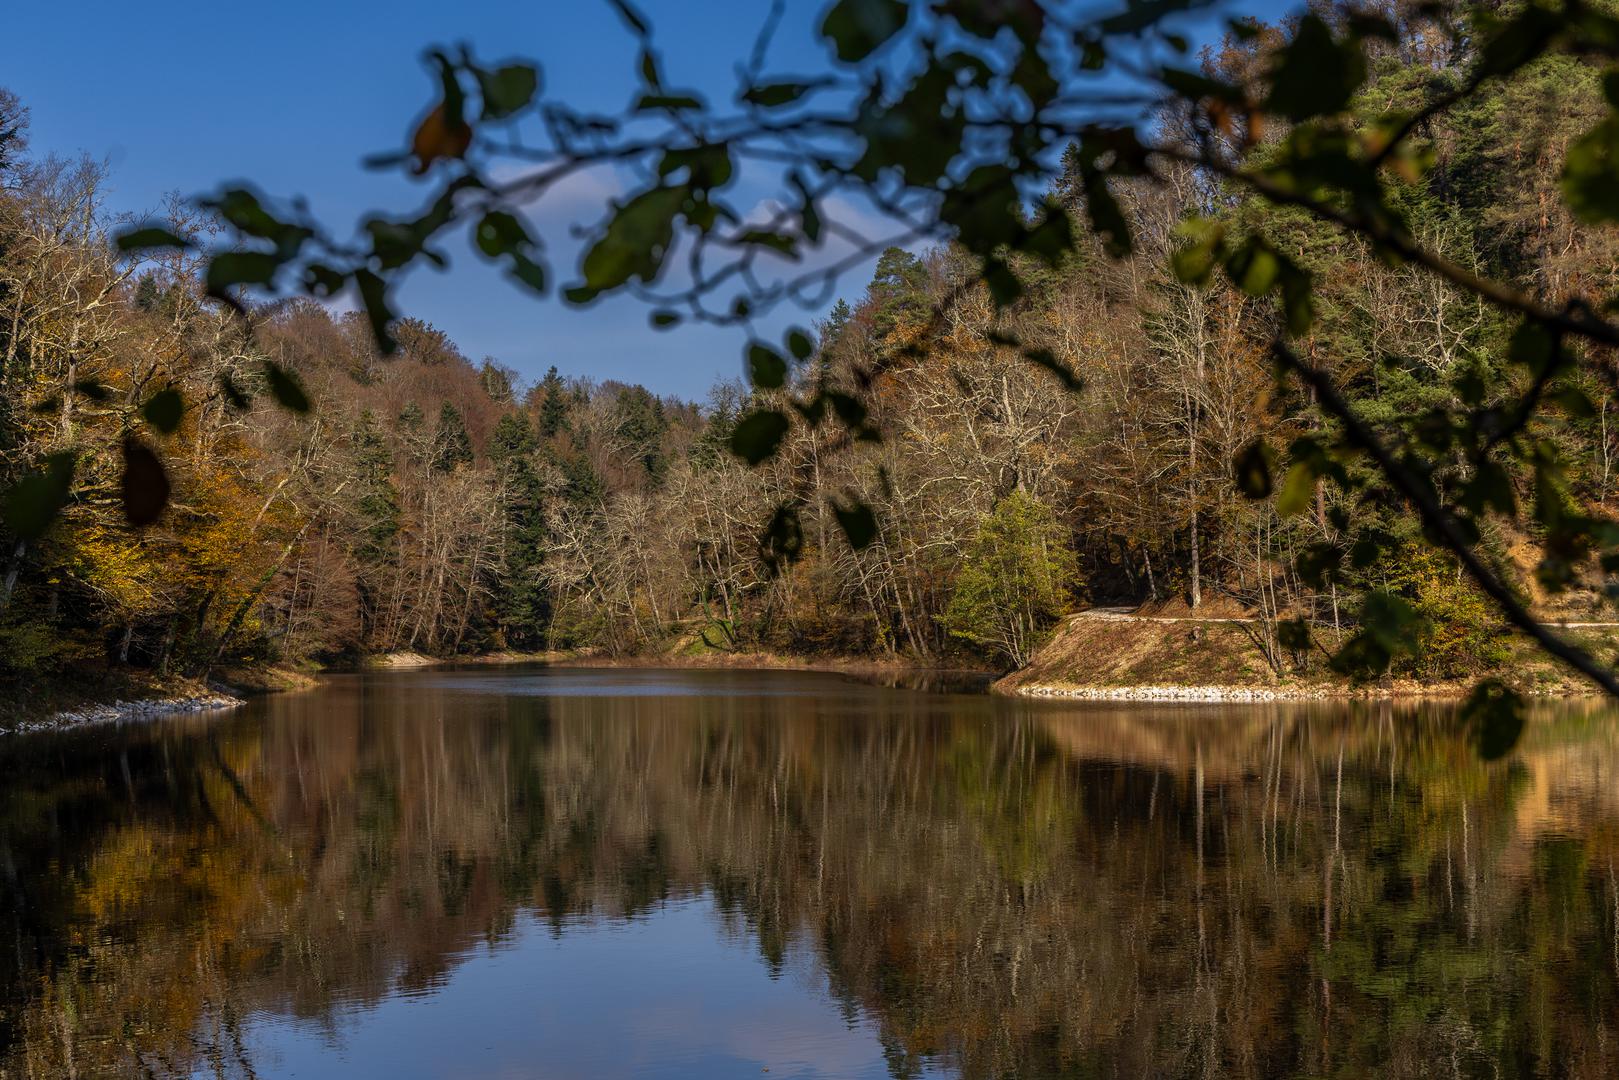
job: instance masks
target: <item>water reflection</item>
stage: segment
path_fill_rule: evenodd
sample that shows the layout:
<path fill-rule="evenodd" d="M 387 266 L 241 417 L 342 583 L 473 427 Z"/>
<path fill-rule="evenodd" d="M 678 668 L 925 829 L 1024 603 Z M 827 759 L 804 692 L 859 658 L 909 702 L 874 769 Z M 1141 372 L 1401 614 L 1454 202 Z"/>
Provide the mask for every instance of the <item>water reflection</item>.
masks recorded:
<path fill-rule="evenodd" d="M 1619 736 L 1596 706 L 1544 708 L 1510 760 L 1481 765 L 1445 709 L 1326 705 L 1143 710 L 927 694 L 794 673 L 561 671 L 418 672 L 345 678 L 316 693 L 269 700 L 231 717 L 8 741 L 0 757 L 0 1076 L 351 1075 L 390 1059 L 389 1075 L 728 1075 L 1197 1076 L 1615 1075 L 1619 957 Z"/>

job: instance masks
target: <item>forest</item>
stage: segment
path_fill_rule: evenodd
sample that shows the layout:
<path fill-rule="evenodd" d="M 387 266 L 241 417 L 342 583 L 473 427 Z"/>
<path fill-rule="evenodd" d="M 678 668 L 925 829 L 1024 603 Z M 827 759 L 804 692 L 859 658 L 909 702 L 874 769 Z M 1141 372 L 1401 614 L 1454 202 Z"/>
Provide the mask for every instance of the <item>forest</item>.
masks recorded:
<path fill-rule="evenodd" d="M 1061 614 L 1098 603 L 1245 611 L 1259 621 L 1258 649 L 1278 676 L 1347 656 L 1363 668 L 1434 680 L 1489 672 L 1507 657 L 1508 626 L 1452 552 L 1430 542 L 1410 508 L 1380 489 L 1316 483 L 1334 421 L 1308 387 L 1279 378 L 1270 344 L 1292 314 L 1262 265 L 1258 289 L 1207 273 L 1211 231 L 1254 229 L 1314 280 L 1313 320 L 1294 348 L 1329 371 L 1359 413 L 1408 454 L 1413 420 L 1433 416 L 1431 484 L 1486 519 L 1475 550 L 1544 615 L 1596 611 L 1605 578 L 1588 551 L 1560 551 L 1545 512 L 1601 517 L 1619 477 L 1619 406 L 1611 358 L 1597 348 L 1579 364 L 1543 373 L 1520 325 L 1484 298 L 1328 223 L 1187 164 L 1150 182 L 1107 181 L 1135 241 L 1127 253 L 1082 228 L 1059 260 L 1010 254 L 1021 285 L 1012 297 L 985 283 L 978 258 L 954 242 L 884 250 L 871 278 L 779 346 L 740 343 L 742 377 L 688 402 L 557 366 L 527 381 L 494 357 L 469 358 L 440 330 L 404 315 L 387 328 L 398 349 L 384 353 L 368 313 L 306 298 L 220 303 L 197 248 L 258 207 L 244 190 L 222 211 L 175 199 L 159 213 L 168 232 L 195 245 L 150 252 L 116 242 L 133 220 L 109 209 L 105 165 L 29 153 L 27 103 L 0 90 L 0 581 L 0 679 L 27 690 L 94 673 L 202 678 L 225 668 L 340 665 L 399 650 L 444 657 L 502 651 L 586 650 L 616 656 L 724 653 L 860 656 L 1013 668 L 1026 663 Z M 1477 89 L 1409 134 L 1412 168 L 1393 194 L 1412 234 L 1451 263 L 1554 303 L 1619 290 L 1619 231 L 1578 217 L 1565 203 L 1565 158 L 1607 108 L 1601 65 L 1577 53 L 1551 53 Z M 1365 40 L 1366 75 L 1345 114 L 1356 131 L 1471 78 L 1471 39 L 1411 18 L 1395 41 Z M 1520 439 L 1533 454 L 1498 456 L 1482 471 L 1453 451 L 1446 416 L 1503 402 L 1533 383 L 1537 407 Z M 1297 25 L 1249 26 L 1200 58 L 1206 77 L 1236 86 L 1257 79 Z M 1096 198 L 1095 175 L 1076 146 L 1046 193 L 1050 213 L 1082 217 Z M 770 455 L 755 454 L 762 405 L 808 402 Z M 1166 110 L 1154 119 L 1162 143 L 1202 138 L 1192 113 Z M 1251 159 L 1282 152 L 1288 126 L 1279 120 L 1247 137 Z M 1395 607 L 1421 629 L 1403 646 L 1379 630 Z M 155 487 L 164 494 L 148 522 L 133 507 Z M 1523 504 L 1544 508 L 1532 521 L 1505 512 Z M 42 490 L 61 510 L 40 520 Z"/>

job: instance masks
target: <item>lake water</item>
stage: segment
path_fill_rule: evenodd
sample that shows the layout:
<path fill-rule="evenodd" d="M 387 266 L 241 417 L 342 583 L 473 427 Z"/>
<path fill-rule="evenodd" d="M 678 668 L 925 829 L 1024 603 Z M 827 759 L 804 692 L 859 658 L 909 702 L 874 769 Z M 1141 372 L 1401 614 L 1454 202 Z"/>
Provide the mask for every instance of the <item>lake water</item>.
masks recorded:
<path fill-rule="evenodd" d="M 511 668 L 353 676 L 220 715 L 0 741 L 0 1077 L 613 1078 L 1619 1076 L 1619 744 L 1614 714 L 1595 704 L 1542 707 L 1509 759 L 1480 763 L 1449 709 L 1378 704 L 1159 708 L 1031 702 L 884 687 L 810 674 Z"/>

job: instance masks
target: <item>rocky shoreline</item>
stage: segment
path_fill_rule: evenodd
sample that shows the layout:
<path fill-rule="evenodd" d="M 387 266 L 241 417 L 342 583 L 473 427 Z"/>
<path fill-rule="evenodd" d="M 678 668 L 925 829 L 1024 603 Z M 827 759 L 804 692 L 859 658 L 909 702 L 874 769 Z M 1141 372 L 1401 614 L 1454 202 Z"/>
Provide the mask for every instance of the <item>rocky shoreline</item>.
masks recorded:
<path fill-rule="evenodd" d="M 244 703 L 241 699 L 219 692 L 168 698 L 93 704 L 19 722 L 9 727 L 0 726 L 0 734 L 21 734 L 39 731 L 57 731 L 98 724 L 115 724 L 144 721 L 167 715 L 211 711 L 237 707 Z"/>
<path fill-rule="evenodd" d="M 1006 688 L 1003 692 L 1022 697 L 1131 702 L 1185 702 L 1189 703 L 1258 702 L 1318 700 L 1352 695 L 1333 693 L 1332 688 L 1270 687 L 1150 685 L 1142 686 L 1069 686 L 1036 684 Z"/>

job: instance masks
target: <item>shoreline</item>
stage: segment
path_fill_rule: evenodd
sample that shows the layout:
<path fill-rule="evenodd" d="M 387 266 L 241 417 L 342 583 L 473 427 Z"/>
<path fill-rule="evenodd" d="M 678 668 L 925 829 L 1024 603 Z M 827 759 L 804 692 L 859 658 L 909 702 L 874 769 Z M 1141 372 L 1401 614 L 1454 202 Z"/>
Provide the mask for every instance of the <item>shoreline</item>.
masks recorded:
<path fill-rule="evenodd" d="M 86 727 L 141 722 L 171 715 L 230 710 L 246 704 L 242 698 L 217 691 L 181 696 L 93 703 L 16 721 L 0 728 L 0 736 L 51 731 L 67 731 Z"/>
<path fill-rule="evenodd" d="M 924 664 L 901 658 L 872 658 L 846 655 L 794 656 L 772 653 L 707 653 L 692 655 L 642 654 L 616 656 L 586 651 L 558 651 L 541 653 L 500 652 L 465 657 L 435 658 L 416 653 L 393 653 L 367 659 L 356 671 L 366 672 L 419 670 L 444 666 L 492 666 L 530 664 L 587 668 L 624 669 L 800 671 L 843 675 L 871 679 L 925 679 L 931 677 L 954 682 L 982 681 L 986 690 L 1001 674 L 991 669 Z"/>
<path fill-rule="evenodd" d="M 998 681 L 991 691 L 1002 696 L 1041 700 L 1104 701 L 1128 703 L 1251 703 L 1414 699 L 1438 701 L 1457 700 L 1466 696 L 1471 687 L 1453 684 L 1377 686 L 1286 686 L 1160 685 L 1094 686 L 1033 683 L 1005 687 Z M 1586 695 L 1572 692 L 1532 696 L 1575 698 Z"/>
<path fill-rule="evenodd" d="M 186 694 L 174 686 L 161 696 L 83 701 L 68 707 L 0 718 L 0 735 L 72 730 L 93 725 L 138 722 L 176 714 L 221 711 L 242 706 L 247 697 L 307 689 L 319 684 L 319 675 L 411 671 L 433 668 L 523 665 L 615 669 L 791 671 L 839 675 L 893 687 L 951 692 L 976 692 L 1035 701 L 1100 702 L 1151 704 L 1242 704 L 1384 700 L 1456 701 L 1470 693 L 1472 681 L 1423 682 L 1411 679 L 1355 684 L 1333 680 L 1314 683 L 1213 682 L 1204 684 L 1165 682 L 1082 683 L 1037 670 L 1038 663 L 1003 675 L 983 668 L 935 666 L 900 657 L 798 656 L 770 653 L 721 653 L 612 656 L 588 651 L 502 652 L 443 658 L 408 652 L 367 657 L 356 668 L 332 668 L 315 675 L 278 668 L 231 672 L 222 680 Z M 1601 695 L 1567 678 L 1517 688 L 1528 698 L 1574 700 Z"/>

